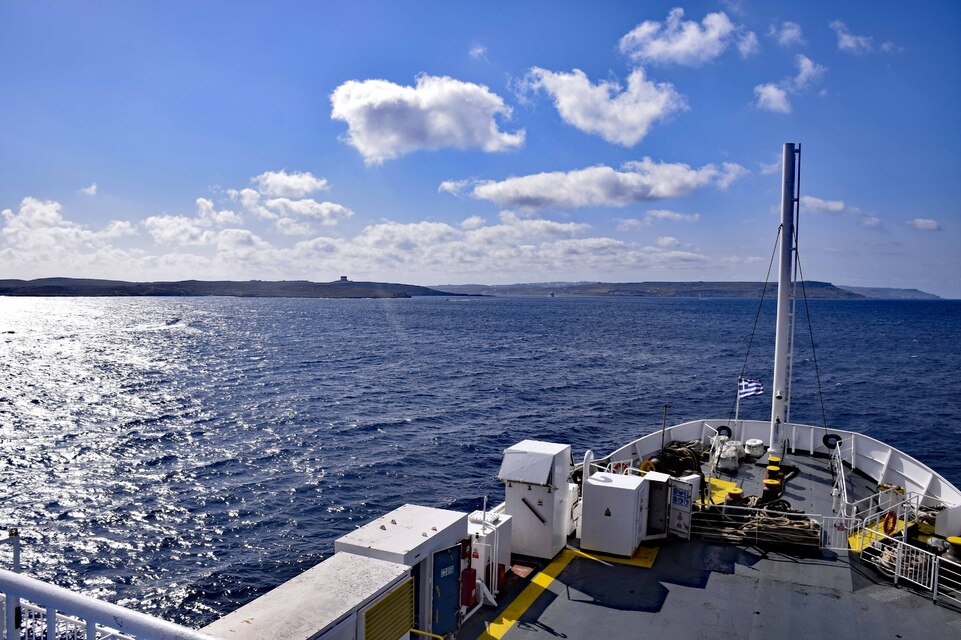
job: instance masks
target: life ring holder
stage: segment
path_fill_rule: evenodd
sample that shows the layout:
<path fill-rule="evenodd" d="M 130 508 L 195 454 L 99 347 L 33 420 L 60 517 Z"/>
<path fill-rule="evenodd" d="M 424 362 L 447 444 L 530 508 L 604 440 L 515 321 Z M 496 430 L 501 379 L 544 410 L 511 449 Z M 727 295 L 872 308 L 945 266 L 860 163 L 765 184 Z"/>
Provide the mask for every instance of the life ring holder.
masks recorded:
<path fill-rule="evenodd" d="M 888 511 L 884 518 L 883 523 L 883 530 L 886 535 L 891 535 L 895 531 L 897 524 L 898 519 L 897 514 L 893 509 Z"/>
<path fill-rule="evenodd" d="M 619 474 L 625 474 L 629 473 L 630 463 L 623 461 L 617 461 L 612 463 L 612 473 Z"/>
<path fill-rule="evenodd" d="M 824 446 L 830 450 L 835 449 L 842 440 L 842 438 L 835 434 L 825 434 L 822 439 Z"/>
<path fill-rule="evenodd" d="M 719 436 L 724 436 L 729 438 L 732 437 L 733 433 L 732 429 L 725 425 L 717 427 L 716 431 Z"/>

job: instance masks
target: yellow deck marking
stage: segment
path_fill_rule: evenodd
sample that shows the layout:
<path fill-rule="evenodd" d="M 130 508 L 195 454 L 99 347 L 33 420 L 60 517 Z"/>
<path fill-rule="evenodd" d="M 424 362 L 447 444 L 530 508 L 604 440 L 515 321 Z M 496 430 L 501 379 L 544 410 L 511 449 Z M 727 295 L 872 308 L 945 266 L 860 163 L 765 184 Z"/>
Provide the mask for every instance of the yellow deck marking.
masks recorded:
<path fill-rule="evenodd" d="M 588 553 L 580 550 L 570 552 L 575 554 L 579 557 L 606 562 L 646 568 L 652 568 L 660 547 L 640 547 L 633 557 L 629 558 L 592 553 Z"/>
<path fill-rule="evenodd" d="M 528 586 L 489 624 L 486 631 L 479 636 L 477 640 L 501 640 L 510 629 L 536 600 L 552 583 L 570 562 L 577 557 L 646 568 L 650 568 L 656 558 L 659 548 L 655 547 L 641 547 L 632 558 L 627 558 L 587 553 L 577 550 L 565 549 L 542 571 L 535 575 Z"/>
<path fill-rule="evenodd" d="M 489 624 L 487 630 L 479 636 L 477 640 L 500 640 L 559 574 L 576 556 L 573 552 L 565 549 L 542 571 L 535 576 L 530 583 L 504 610 L 498 617 Z"/>
<path fill-rule="evenodd" d="M 723 503 L 729 491 L 738 485 L 734 482 L 728 481 L 716 478 L 709 478 L 710 492 L 711 501 L 716 504 Z"/>
<path fill-rule="evenodd" d="M 849 547 L 856 553 L 860 553 L 863 549 L 871 546 L 872 542 L 879 540 L 883 540 L 883 520 L 869 527 L 865 527 L 862 537 L 862 531 L 848 537 Z M 904 525 L 903 520 L 899 519 L 895 528 L 889 536 L 894 537 L 899 533 L 903 531 Z"/>

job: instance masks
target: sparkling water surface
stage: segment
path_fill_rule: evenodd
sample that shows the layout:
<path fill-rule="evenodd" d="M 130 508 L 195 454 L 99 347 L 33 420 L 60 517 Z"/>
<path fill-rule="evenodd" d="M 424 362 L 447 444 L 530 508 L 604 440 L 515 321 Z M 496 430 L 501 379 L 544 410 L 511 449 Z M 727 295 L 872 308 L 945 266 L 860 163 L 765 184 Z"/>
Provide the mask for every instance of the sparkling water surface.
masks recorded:
<path fill-rule="evenodd" d="M 504 492 L 495 478 L 502 450 L 525 437 L 572 443 L 578 459 L 588 447 L 601 455 L 660 426 L 662 404 L 671 404 L 669 422 L 731 416 L 737 375 L 743 364 L 757 305 L 753 300 L 543 297 L 368 300 L 192 298 L 0 298 L 0 527 L 19 526 L 25 543 L 24 564 L 29 574 L 192 626 L 205 624 L 329 556 L 334 539 L 405 501 L 464 510 L 478 508 L 484 495 L 499 502 Z M 922 460 L 955 484 L 961 484 L 961 301 L 816 301 L 810 302 L 827 424 L 870 434 Z M 792 420 L 822 424 L 806 320 L 800 304 Z M 764 304 L 746 373 L 771 385 L 774 302 Z M 770 396 L 742 401 L 742 418 L 767 419 Z"/>

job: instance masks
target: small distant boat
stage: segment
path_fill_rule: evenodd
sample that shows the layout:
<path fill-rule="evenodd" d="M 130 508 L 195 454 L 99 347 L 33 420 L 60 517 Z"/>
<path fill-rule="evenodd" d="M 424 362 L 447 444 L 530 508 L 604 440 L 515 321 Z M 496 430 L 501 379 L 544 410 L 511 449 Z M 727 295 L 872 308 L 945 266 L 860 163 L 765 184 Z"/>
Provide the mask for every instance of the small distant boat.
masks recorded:
<path fill-rule="evenodd" d="M 551 291 L 550 293 L 549 291 L 549 296 L 552 298 L 556 297 L 555 296 L 555 292 Z"/>
<path fill-rule="evenodd" d="M 166 322 L 166 326 L 171 326 L 176 324 L 180 322 L 182 318 L 178 316 L 171 319 Z"/>

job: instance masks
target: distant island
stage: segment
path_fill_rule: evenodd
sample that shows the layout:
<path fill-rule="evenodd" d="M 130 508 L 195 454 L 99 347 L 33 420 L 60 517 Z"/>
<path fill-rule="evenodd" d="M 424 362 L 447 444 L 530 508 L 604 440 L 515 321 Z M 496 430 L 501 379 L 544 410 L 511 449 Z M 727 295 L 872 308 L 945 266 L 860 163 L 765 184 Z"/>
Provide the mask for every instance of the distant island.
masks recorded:
<path fill-rule="evenodd" d="M 584 282 L 556 282 L 501 285 L 441 285 L 430 287 L 395 283 L 355 282 L 342 276 L 340 280 L 321 283 L 306 281 L 208 281 L 192 280 L 168 282 L 131 282 L 111 280 L 60 278 L 48 278 L 33 280 L 0 280 L 0 296 L 70 296 L 81 297 L 104 296 L 215 296 L 325 298 L 408 298 L 422 296 L 492 296 L 525 295 L 674 297 L 695 298 L 760 298 L 764 285 L 759 282 L 644 282 L 622 283 Z M 827 282 L 805 281 L 807 298 L 834 299 L 938 300 L 938 296 L 915 289 L 875 288 L 838 286 Z M 777 283 L 769 283 L 766 295 L 775 296 Z"/>
<path fill-rule="evenodd" d="M 765 283 L 757 282 L 644 282 L 622 283 L 586 282 L 549 282 L 502 285 L 437 285 L 446 291 L 479 295 L 548 295 L 583 296 L 587 295 L 657 297 L 731 298 L 760 298 Z M 805 281 L 807 298 L 831 299 L 941 299 L 936 295 L 913 289 L 850 287 L 840 287 L 827 282 Z M 777 283 L 768 283 L 766 295 L 776 295 Z"/>
<path fill-rule="evenodd" d="M 357 282 L 342 277 L 338 281 L 323 283 L 304 281 L 207 281 L 191 280 L 171 282 L 132 282 L 108 280 L 64 278 L 48 278 L 33 280 L 0 280 L 0 296 L 70 296 L 81 297 L 104 296 L 215 296 L 325 298 L 410 298 L 416 296 L 450 296 L 469 295 L 443 291 L 421 286 L 391 283 Z"/>
<path fill-rule="evenodd" d="M 936 300 L 941 299 L 939 296 L 916 289 L 887 288 L 875 287 L 860 287 L 844 285 L 838 285 L 844 289 L 859 294 L 872 299 L 901 300 Z"/>

